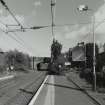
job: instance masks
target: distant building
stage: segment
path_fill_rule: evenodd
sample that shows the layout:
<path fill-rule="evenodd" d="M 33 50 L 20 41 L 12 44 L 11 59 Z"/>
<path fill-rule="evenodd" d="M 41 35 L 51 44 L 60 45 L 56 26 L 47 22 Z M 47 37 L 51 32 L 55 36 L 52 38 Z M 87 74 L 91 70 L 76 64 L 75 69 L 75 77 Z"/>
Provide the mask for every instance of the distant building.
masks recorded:
<path fill-rule="evenodd" d="M 73 48 L 72 51 L 72 61 L 85 61 L 85 48 L 84 44 L 79 44 Z"/>
<path fill-rule="evenodd" d="M 77 43 L 77 45 L 71 49 L 69 49 L 69 55 L 70 57 L 69 58 L 71 62 L 71 66 L 74 67 L 84 67 L 85 63 L 85 46 L 84 42 L 80 42 L 82 43 Z"/>

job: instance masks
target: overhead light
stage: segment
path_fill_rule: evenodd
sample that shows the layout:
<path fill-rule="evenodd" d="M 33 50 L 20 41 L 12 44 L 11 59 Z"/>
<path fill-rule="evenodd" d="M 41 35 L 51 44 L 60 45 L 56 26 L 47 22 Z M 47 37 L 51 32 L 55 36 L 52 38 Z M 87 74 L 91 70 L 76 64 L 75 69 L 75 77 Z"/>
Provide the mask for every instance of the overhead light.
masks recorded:
<path fill-rule="evenodd" d="M 77 9 L 80 11 L 88 11 L 88 6 L 86 5 L 80 5 Z"/>

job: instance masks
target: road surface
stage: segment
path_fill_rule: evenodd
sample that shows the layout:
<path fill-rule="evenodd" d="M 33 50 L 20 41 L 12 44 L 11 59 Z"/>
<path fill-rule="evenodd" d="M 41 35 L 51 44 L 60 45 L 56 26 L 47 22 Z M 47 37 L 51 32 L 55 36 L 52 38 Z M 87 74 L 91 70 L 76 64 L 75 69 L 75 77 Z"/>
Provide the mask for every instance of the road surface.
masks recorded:
<path fill-rule="evenodd" d="M 58 76 L 52 75 L 48 75 L 47 79 L 46 80 L 43 84 L 43 85 L 40 90 L 39 92 L 38 90 L 37 97 L 34 96 L 33 98 L 33 102 L 30 104 L 28 105 L 95 105 L 94 101 L 93 101 L 82 91 L 76 86 L 74 86 L 76 85 L 71 82 L 73 81 L 68 81 L 65 76 Z"/>
<path fill-rule="evenodd" d="M 31 72 L 29 73 L 22 73 L 22 74 L 20 73 L 19 75 L 12 79 L 1 81 L 0 82 L 0 105 L 27 105 L 27 104 L 35 93 L 36 92 L 40 85 L 43 81 L 45 77 L 45 72 Z"/>

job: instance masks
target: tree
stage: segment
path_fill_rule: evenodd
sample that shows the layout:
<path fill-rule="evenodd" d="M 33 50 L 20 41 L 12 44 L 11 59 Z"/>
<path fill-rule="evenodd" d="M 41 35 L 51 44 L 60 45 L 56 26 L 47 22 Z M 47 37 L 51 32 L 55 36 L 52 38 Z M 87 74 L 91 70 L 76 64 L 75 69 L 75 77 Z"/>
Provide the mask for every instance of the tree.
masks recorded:
<path fill-rule="evenodd" d="M 92 43 L 87 43 L 86 46 L 86 63 L 88 68 L 92 68 L 93 66 L 93 48 L 94 44 Z M 96 67 L 97 65 L 98 56 L 99 52 L 99 49 L 97 44 L 95 44 L 95 51 L 96 63 Z"/>
<path fill-rule="evenodd" d="M 18 69 L 27 70 L 31 68 L 31 60 L 29 56 L 29 55 L 23 53 L 16 50 L 12 51 L 7 52 L 6 57 L 5 55 L 6 63 L 7 67 L 11 68 L 9 67 L 13 66 L 15 70 L 20 70 Z"/>
<path fill-rule="evenodd" d="M 53 61 L 57 59 L 57 57 L 61 54 L 62 46 L 57 40 L 53 40 L 53 42 L 51 46 L 51 57 Z"/>
<path fill-rule="evenodd" d="M 14 65 L 15 55 L 14 51 L 10 51 L 6 53 L 5 59 L 6 65 L 10 68 L 11 65 Z"/>
<path fill-rule="evenodd" d="M 69 48 L 68 55 L 68 61 L 71 62 L 72 60 L 72 48 Z"/>

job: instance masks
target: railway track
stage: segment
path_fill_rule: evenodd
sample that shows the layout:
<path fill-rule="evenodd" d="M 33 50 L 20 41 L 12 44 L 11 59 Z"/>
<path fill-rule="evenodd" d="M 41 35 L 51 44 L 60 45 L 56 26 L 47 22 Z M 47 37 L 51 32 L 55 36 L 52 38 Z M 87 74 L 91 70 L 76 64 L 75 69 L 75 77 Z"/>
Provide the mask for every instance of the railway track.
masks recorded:
<path fill-rule="evenodd" d="M 21 105 L 30 105 L 30 103 L 34 96 L 37 92 L 42 84 L 45 77 L 45 76 L 42 75 L 44 74 L 40 74 L 36 76 L 34 81 L 33 81 L 26 85 L 22 88 L 19 88 L 18 90 L 19 92 L 5 103 L 4 105 L 16 105 L 14 104 L 18 105 L 16 104 Z M 91 102 L 95 105 L 102 105 L 100 103 L 91 96 L 83 89 L 74 81 L 73 80 L 72 78 L 68 78 L 70 83 L 75 84 L 73 85 L 77 87 L 80 92 L 81 90 L 81 93 L 86 95 L 86 96 L 90 101 Z M 8 83 L 2 87 L 0 87 L 0 89 L 1 91 L 3 87 L 4 88 L 9 85 L 11 85 L 7 82 L 9 81 L 5 81 L 5 83 Z M 56 86 L 55 84 L 51 84 L 51 85 Z M 17 84 L 14 85 L 17 86 Z M 13 82 L 12 80 L 11 83 Z M 58 84 L 57 86 L 59 87 Z"/>
<path fill-rule="evenodd" d="M 0 82 L 0 90 L 1 90 L 7 87 L 8 89 L 8 86 L 12 84 L 16 85 L 18 84 L 14 81 L 17 81 L 13 79 L 11 80 L 5 80 Z M 44 74 L 40 74 L 40 75 L 37 76 L 39 77 L 36 77 L 34 82 L 37 81 L 38 78 Z M 28 88 L 32 83 L 33 85 L 33 82 L 31 83 L 26 86 Z"/>
<path fill-rule="evenodd" d="M 20 102 L 20 104 L 18 105 L 26 105 L 32 97 L 35 93 L 35 92 L 41 83 L 42 80 L 44 79 L 45 73 L 39 73 L 41 72 L 37 73 L 31 77 L 31 75 L 30 76 L 28 75 L 25 77 L 19 76 L 21 77 L 15 77 L 14 79 L 2 81 L 0 83 L 0 96 L 1 104 L 3 101 L 3 105 L 14 105 L 18 102 Z M 11 94 L 9 98 L 8 96 L 8 99 L 4 100 L 9 94 Z M 32 79 L 27 79 L 29 78 L 32 77 L 30 78 Z M 27 97 L 27 101 L 26 99 Z M 24 104 L 25 102 L 26 104 Z M 11 91 L 8 91 L 9 90 Z"/>
<path fill-rule="evenodd" d="M 35 93 L 27 105 L 34 105 L 34 103 L 36 100 L 36 99 L 40 93 L 40 92 L 42 89 L 44 85 L 48 78 L 48 74 L 45 79 L 44 79 Z"/>
<path fill-rule="evenodd" d="M 16 104 L 21 105 L 27 105 L 27 104 L 31 99 L 35 93 L 39 86 L 42 80 L 43 77 L 44 79 L 43 73 L 42 73 L 36 77 L 34 81 L 31 82 L 27 85 L 22 88 L 17 89 L 19 90 L 17 94 L 8 100 L 4 105 L 16 105 L 14 104 L 18 105 Z"/>

